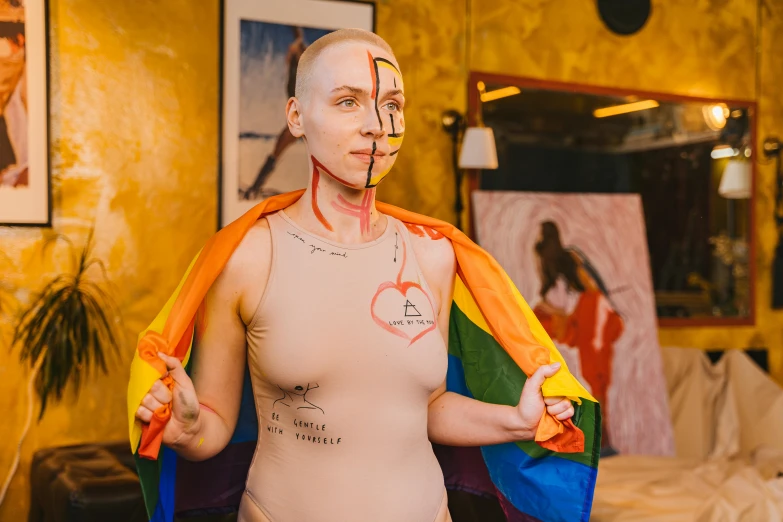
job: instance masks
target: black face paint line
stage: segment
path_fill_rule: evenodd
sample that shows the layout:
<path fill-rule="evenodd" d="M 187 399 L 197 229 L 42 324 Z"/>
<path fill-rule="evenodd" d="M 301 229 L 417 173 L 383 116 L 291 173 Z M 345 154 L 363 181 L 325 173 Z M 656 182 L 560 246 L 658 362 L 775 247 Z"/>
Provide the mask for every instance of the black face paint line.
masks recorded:
<path fill-rule="evenodd" d="M 378 57 L 380 58 L 375 58 L 373 59 L 377 62 L 382 62 L 388 65 L 392 68 L 397 72 L 397 74 L 401 76 L 401 72 L 399 70 L 391 61 L 384 58 Z"/>
<path fill-rule="evenodd" d="M 405 133 L 401 133 L 397 134 L 395 129 L 393 116 L 391 113 L 390 116 L 389 114 L 392 131 L 392 133 L 388 136 L 391 138 L 402 138 L 404 134 Z M 390 156 L 394 156 L 398 153 L 400 149 L 399 148 L 391 152 L 390 151 Z"/>
<path fill-rule="evenodd" d="M 371 75 L 374 75 L 374 107 L 381 131 L 383 130 L 383 124 L 378 105 L 378 99 L 380 91 L 380 83 L 378 63 L 377 64 L 378 58 L 374 58 L 368 51 L 368 56 L 370 56 L 372 65 Z M 374 139 L 372 147 L 372 155 L 370 159 L 370 162 L 367 173 L 367 178 L 365 188 L 374 188 L 371 184 L 372 176 L 372 172 L 374 165 L 374 155 L 377 149 L 377 144 Z"/>
<path fill-rule="evenodd" d="M 378 65 L 376 60 L 374 58 L 373 62 L 375 78 L 376 90 L 376 94 L 374 102 L 375 110 L 381 131 L 383 131 L 383 124 L 378 105 L 378 99 L 380 91 L 380 82 Z M 367 185 L 371 184 L 369 183 L 372 176 L 372 169 L 375 161 L 371 161 L 368 171 Z M 372 148 L 373 154 L 373 159 L 377 147 L 376 142 L 374 139 Z"/>
<path fill-rule="evenodd" d="M 378 101 L 380 90 L 379 62 L 385 67 L 393 69 L 397 75 L 401 75 L 399 69 L 390 61 L 384 58 L 374 58 L 371 53 L 367 51 L 370 67 L 371 65 L 371 76 L 373 80 L 373 95 L 376 113 L 380 128 L 383 132 L 383 123 L 379 108 Z M 375 139 L 373 142 L 373 156 L 370 161 L 365 188 L 375 188 L 384 178 L 388 170 L 378 175 L 377 181 L 373 183 L 374 154 L 377 148 Z M 386 136 L 395 140 L 396 144 L 400 143 L 404 133 L 397 134 L 393 117 L 390 113 L 391 133 Z M 389 153 L 389 157 L 396 155 L 400 148 Z M 397 88 L 396 77 L 393 78 L 394 87 Z"/>

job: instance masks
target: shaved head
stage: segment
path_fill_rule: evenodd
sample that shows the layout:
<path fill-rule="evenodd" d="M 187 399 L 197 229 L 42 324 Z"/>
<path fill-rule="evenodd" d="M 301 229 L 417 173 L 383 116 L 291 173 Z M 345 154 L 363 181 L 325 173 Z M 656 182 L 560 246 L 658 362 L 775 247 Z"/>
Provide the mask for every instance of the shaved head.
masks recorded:
<path fill-rule="evenodd" d="M 336 45 L 348 42 L 365 42 L 382 49 L 394 57 L 394 53 L 388 43 L 375 33 L 359 29 L 339 29 L 320 38 L 307 47 L 299 59 L 296 76 L 295 96 L 300 99 L 305 99 L 308 93 L 314 67 L 318 58 L 326 49 Z"/>

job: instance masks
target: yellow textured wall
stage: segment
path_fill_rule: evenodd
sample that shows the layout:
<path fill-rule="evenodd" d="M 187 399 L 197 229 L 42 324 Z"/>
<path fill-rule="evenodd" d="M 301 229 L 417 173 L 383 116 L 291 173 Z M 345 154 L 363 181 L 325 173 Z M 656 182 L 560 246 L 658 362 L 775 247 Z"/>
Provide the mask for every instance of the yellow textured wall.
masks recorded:
<path fill-rule="evenodd" d="M 96 224 L 96 254 L 105 260 L 124 320 L 122 351 L 110 376 L 97 377 L 84 388 L 78 402 L 51 408 L 40 424 L 34 424 L 24 444 L 21 467 L 0 510 L 0 522 L 26 520 L 29 498 L 29 461 L 34 450 L 41 447 L 126 438 L 125 391 L 134 338 L 164 302 L 194 254 L 214 230 L 216 222 L 218 70 L 218 2 L 175 0 L 155 1 L 51 0 L 51 57 L 52 163 L 55 180 L 54 229 L 82 243 L 92 222 Z M 41 262 L 42 229 L 0 229 L 0 248 L 11 260 L 0 259 L 3 285 L 14 285 L 22 302 L 29 291 L 39 291 L 43 282 L 69 267 L 63 250 Z M 0 411 L 5 416 L 0 425 L 0 481 L 5 479 L 26 412 L 24 390 L 26 375 L 18 363 L 17 352 L 9 354 L 7 348 L 11 330 L 7 317 L 0 326 Z"/>
<path fill-rule="evenodd" d="M 98 377 L 85 388 L 78 402 L 52 408 L 26 439 L 21 468 L 0 511 L 0 520 L 24 520 L 27 512 L 29 459 L 38 447 L 126 437 L 125 386 L 135 335 L 161 306 L 194 253 L 213 231 L 216 221 L 218 70 L 218 4 L 216 0 L 50 0 L 52 45 L 52 158 L 55 186 L 54 228 L 81 242 L 92 222 L 96 222 L 97 255 L 106 260 L 124 320 L 123 350 L 110 377 Z M 466 9 L 464 0 L 378 0 L 378 32 L 394 46 L 405 75 L 408 100 L 406 143 L 394 172 L 380 188 L 381 199 L 444 219 L 452 219 L 453 195 L 450 140 L 440 129 L 440 114 L 447 108 L 466 109 L 465 72 L 469 69 L 530 77 L 717 97 L 754 99 L 755 3 L 749 0 L 654 0 L 654 17 L 641 34 L 628 38 L 613 36 L 598 21 L 593 2 L 578 0 L 473 0 L 470 67 L 464 66 Z M 773 173 L 770 167 L 760 169 L 758 206 L 758 328 L 662 330 L 662 345 L 738 347 L 754 344 L 772 347 L 774 372 L 783 380 L 783 316 L 769 311 L 770 267 L 776 236 L 772 219 Z M 0 229 L 0 249 L 11 259 L 0 261 L 3 285 L 14 285 L 20 300 L 68 265 L 63 255 L 41 259 L 42 230 Z M 764 68 L 759 135 L 783 134 L 783 102 L 776 89 L 783 84 L 783 11 L 779 6 L 765 18 L 762 52 Z M 26 376 L 13 353 L 0 349 L 0 409 L 6 416 L 0 426 L 0 473 L 4 479 L 26 411 L 22 394 Z M 0 318 L 0 348 L 9 342 L 10 323 Z"/>
<path fill-rule="evenodd" d="M 653 0 L 652 16 L 642 31 L 630 37 L 614 36 L 600 21 L 594 2 L 577 0 L 529 0 L 511 1 L 473 0 L 474 45 L 471 59 L 473 68 L 484 71 L 563 81 L 694 95 L 751 99 L 754 94 L 754 31 L 756 23 L 756 0 Z"/>
<path fill-rule="evenodd" d="M 757 250 L 756 266 L 757 270 L 757 328 L 740 330 L 732 339 L 735 345 L 743 344 L 770 347 L 771 371 L 777 381 L 783 384 L 783 311 L 774 311 L 770 308 L 772 284 L 771 271 L 778 235 L 776 224 L 774 220 L 776 173 L 772 165 L 758 166 L 756 209 L 755 207 Z M 783 2 L 765 2 L 770 5 L 763 12 L 761 39 L 761 77 L 759 99 L 758 150 L 767 136 L 776 136 L 783 139 L 783 97 L 780 90 L 783 85 Z M 693 339 L 704 345 L 720 343 L 720 332 L 715 332 L 708 340 Z"/>
<path fill-rule="evenodd" d="M 441 128 L 441 114 L 449 108 L 464 112 L 467 107 L 465 37 L 466 8 L 464 0 L 386 0 L 378 3 L 378 33 L 387 40 L 394 50 L 405 79 L 406 97 L 406 140 L 392 173 L 378 189 L 378 199 L 454 223 L 454 182 L 451 139 Z"/>

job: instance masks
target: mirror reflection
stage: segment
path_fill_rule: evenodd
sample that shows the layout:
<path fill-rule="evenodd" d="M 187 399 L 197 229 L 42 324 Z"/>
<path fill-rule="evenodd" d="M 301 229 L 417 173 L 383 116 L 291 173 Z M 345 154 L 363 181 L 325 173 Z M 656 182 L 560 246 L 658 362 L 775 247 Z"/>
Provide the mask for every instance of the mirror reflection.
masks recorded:
<path fill-rule="evenodd" d="M 673 325 L 695 320 L 732 319 L 752 321 L 751 240 L 751 209 L 753 170 L 753 105 L 746 102 L 692 99 L 630 93 L 592 92 L 580 87 L 556 88 L 478 81 L 472 88 L 478 90 L 483 124 L 493 129 L 497 145 L 498 169 L 482 174 L 478 187 L 483 190 L 570 193 L 638 194 L 642 202 L 658 318 Z"/>

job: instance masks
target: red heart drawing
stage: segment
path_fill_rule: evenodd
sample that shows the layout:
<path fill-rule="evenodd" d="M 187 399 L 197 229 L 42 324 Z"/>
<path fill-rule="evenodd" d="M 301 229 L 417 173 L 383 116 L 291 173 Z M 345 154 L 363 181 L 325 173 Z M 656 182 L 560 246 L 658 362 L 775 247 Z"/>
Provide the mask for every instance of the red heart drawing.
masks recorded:
<path fill-rule="evenodd" d="M 390 333 L 409 340 L 409 346 L 429 332 L 436 328 L 436 324 L 434 323 L 412 337 L 402 329 L 396 326 L 389 324 L 389 322 L 380 318 L 376 312 L 376 305 L 382 293 L 387 290 L 399 292 L 406 299 L 408 291 L 413 288 L 419 290 L 426 298 L 431 309 L 433 309 L 430 298 L 419 284 L 414 282 L 404 282 L 400 284 L 390 281 L 381 284 L 372 301 L 371 308 L 371 313 L 374 321 L 380 326 Z"/>
<path fill-rule="evenodd" d="M 374 321 L 386 331 L 410 341 L 408 347 L 437 327 L 436 322 L 412 337 L 402 329 L 388 323 L 389 322 L 380 318 L 376 313 L 376 305 L 381 295 L 384 291 L 391 290 L 399 292 L 403 298 L 407 298 L 407 294 L 410 289 L 418 289 L 425 297 L 435 317 L 435 312 L 430 298 L 420 284 L 410 281 L 402 282 L 402 276 L 406 264 L 407 256 L 407 242 L 403 239 L 403 253 L 401 267 L 397 277 L 396 281 L 388 281 L 381 284 L 373 298 L 371 304 L 371 315 Z"/>

